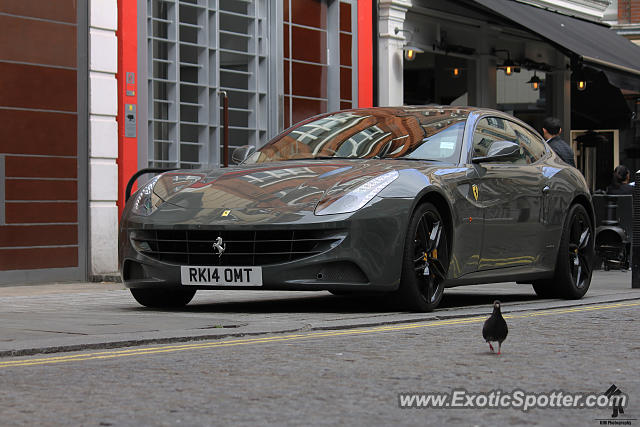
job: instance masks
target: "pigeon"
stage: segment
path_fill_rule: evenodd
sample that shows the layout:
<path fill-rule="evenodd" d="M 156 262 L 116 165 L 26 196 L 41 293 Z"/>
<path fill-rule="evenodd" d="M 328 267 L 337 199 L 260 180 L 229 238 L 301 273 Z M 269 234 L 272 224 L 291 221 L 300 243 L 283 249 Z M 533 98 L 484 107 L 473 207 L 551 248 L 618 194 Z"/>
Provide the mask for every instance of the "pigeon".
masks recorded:
<path fill-rule="evenodd" d="M 496 300 L 493 305 L 493 312 L 489 318 L 484 322 L 482 334 L 484 338 L 489 344 L 491 351 L 495 352 L 491 342 L 498 342 L 498 350 L 497 354 L 501 355 L 501 344 L 506 339 L 508 332 L 508 327 L 506 322 L 501 313 L 501 305 L 500 301 Z"/>

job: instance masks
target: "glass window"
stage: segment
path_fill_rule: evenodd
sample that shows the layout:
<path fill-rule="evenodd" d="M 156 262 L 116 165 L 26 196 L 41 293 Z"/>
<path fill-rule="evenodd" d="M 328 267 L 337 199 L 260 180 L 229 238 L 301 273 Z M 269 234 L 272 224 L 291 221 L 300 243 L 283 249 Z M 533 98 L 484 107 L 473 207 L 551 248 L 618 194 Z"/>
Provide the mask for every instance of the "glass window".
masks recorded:
<path fill-rule="evenodd" d="M 489 156 L 498 150 L 504 145 L 504 141 L 518 143 L 518 135 L 512 123 L 500 117 L 487 117 L 479 120 L 474 131 L 473 140 L 472 158 Z M 520 164 L 526 164 L 531 162 L 521 145 L 520 153 L 520 157 L 510 160 L 501 163 Z"/>
<path fill-rule="evenodd" d="M 424 138 L 421 145 L 417 146 L 414 150 L 406 155 L 407 158 L 412 158 L 438 160 L 442 160 L 453 159 L 456 154 L 462 134 L 464 130 L 464 122 L 459 122 L 443 129 L 436 133 Z"/>
<path fill-rule="evenodd" d="M 247 160 L 248 164 L 293 159 L 334 158 L 372 158 L 428 160 L 457 163 L 459 159 L 466 116 L 452 111 L 435 111 L 427 115 L 425 111 L 409 112 L 389 109 L 339 112 L 328 115 L 292 128 L 271 141 Z"/>
<path fill-rule="evenodd" d="M 518 124 L 512 123 L 512 126 L 516 134 L 517 141 L 525 153 L 528 163 L 534 163 L 543 157 L 546 152 L 546 148 L 543 141 L 537 136 Z"/>

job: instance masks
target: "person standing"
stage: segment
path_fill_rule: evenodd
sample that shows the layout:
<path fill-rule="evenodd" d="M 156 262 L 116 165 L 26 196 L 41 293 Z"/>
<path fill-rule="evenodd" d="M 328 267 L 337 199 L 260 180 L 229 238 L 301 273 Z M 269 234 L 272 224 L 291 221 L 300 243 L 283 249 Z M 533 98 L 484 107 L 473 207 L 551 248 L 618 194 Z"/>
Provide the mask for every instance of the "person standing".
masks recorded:
<path fill-rule="evenodd" d="M 630 172 L 628 168 L 624 165 L 620 165 L 615 168 L 613 175 L 611 184 L 606 189 L 607 194 L 614 195 L 632 195 L 634 187 L 629 184 L 630 178 Z"/>
<path fill-rule="evenodd" d="M 560 119 L 553 117 L 547 117 L 543 122 L 542 130 L 543 136 L 547 143 L 558 156 L 569 165 L 575 167 L 574 155 L 570 146 L 559 136 L 562 131 Z"/>

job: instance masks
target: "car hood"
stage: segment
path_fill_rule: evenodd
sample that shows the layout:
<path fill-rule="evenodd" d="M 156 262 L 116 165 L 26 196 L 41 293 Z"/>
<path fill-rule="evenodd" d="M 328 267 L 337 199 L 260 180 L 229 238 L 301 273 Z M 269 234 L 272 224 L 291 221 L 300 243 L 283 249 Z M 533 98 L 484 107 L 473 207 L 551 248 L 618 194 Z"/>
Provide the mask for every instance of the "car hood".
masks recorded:
<path fill-rule="evenodd" d="M 170 173 L 185 173 L 191 175 L 201 175 L 202 179 L 183 189 L 168 200 L 166 204 L 177 206 L 187 209 L 237 209 L 242 208 L 271 209 L 276 208 L 280 210 L 308 208 L 313 209 L 321 199 L 327 195 L 337 196 L 375 177 L 396 169 L 389 161 L 371 160 L 342 160 L 336 161 L 312 160 L 310 161 L 291 161 L 234 167 L 204 171 L 183 171 Z"/>
<path fill-rule="evenodd" d="M 427 186 L 433 184 L 442 185 L 441 180 L 445 177 L 465 173 L 465 169 L 455 165 L 436 162 L 377 159 L 336 160 L 323 160 L 288 161 L 206 170 L 185 170 L 169 172 L 163 176 L 170 179 L 171 174 L 189 178 L 193 182 L 166 200 L 148 217 L 127 214 L 123 225 L 144 223 L 146 227 L 180 227 L 184 225 L 194 225 L 198 227 L 273 224 L 297 224 L 341 221 L 351 216 L 355 212 L 333 215 L 316 216 L 315 208 L 322 199 L 335 200 L 362 184 L 387 172 L 398 171 L 398 178 L 378 194 L 380 198 L 399 198 L 412 199 Z"/>

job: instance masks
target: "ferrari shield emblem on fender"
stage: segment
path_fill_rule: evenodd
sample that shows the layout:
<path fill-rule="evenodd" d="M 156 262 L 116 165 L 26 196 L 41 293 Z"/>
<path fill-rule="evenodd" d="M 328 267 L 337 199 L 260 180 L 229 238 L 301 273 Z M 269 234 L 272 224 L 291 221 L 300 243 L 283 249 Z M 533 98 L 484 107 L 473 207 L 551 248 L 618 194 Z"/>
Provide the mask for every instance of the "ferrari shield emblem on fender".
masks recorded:
<path fill-rule="evenodd" d="M 221 216 L 224 217 L 228 216 L 231 211 L 232 210 L 224 210 Z"/>
<path fill-rule="evenodd" d="M 476 201 L 478 201 L 479 193 L 478 185 L 474 184 L 472 186 L 473 195 Z"/>

